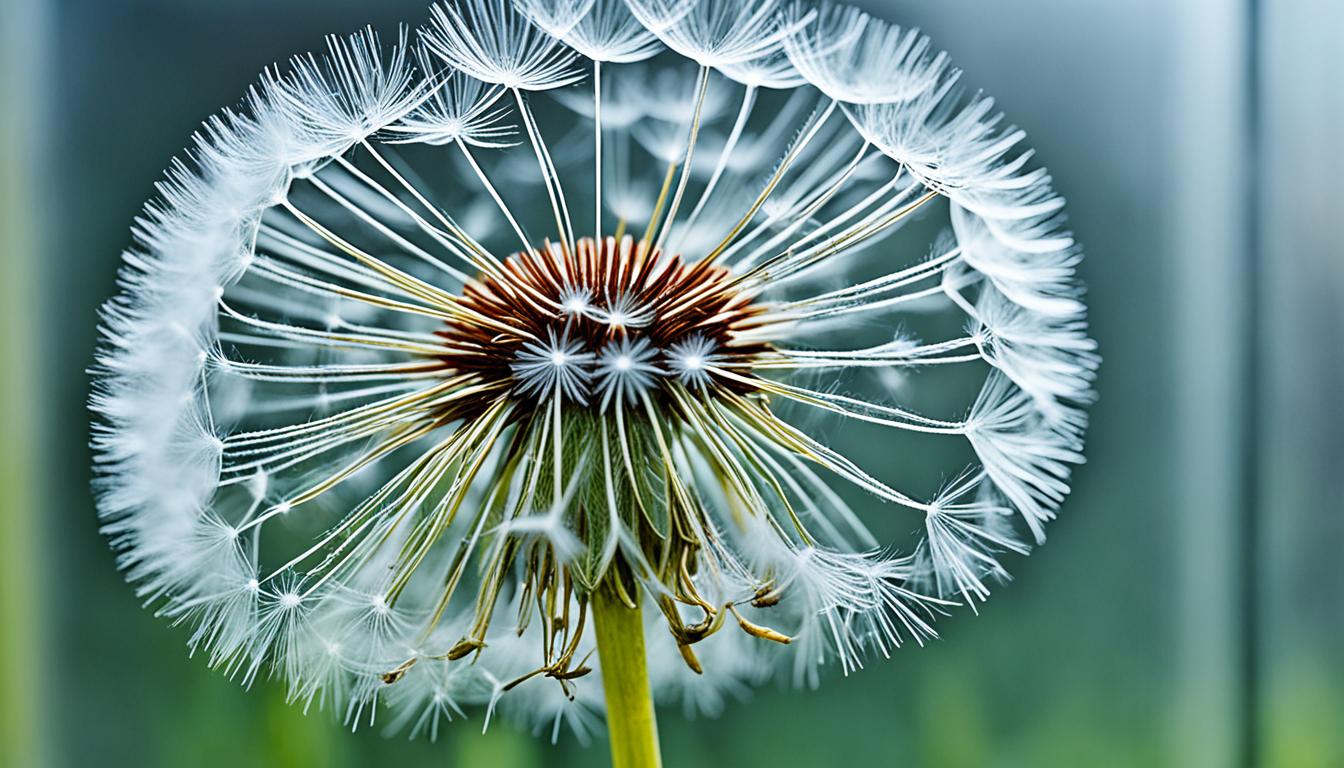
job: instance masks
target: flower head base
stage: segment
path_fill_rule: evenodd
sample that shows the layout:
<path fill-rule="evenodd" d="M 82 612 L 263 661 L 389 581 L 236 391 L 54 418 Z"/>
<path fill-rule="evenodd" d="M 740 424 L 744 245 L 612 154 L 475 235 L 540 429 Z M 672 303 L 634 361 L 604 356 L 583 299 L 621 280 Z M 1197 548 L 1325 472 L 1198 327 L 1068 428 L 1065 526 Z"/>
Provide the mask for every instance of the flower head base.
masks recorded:
<path fill-rule="evenodd" d="M 438 5 L 418 39 L 384 47 L 371 31 L 332 41 L 327 56 L 297 58 L 289 72 L 268 71 L 242 107 L 206 122 L 187 161 L 175 162 L 136 229 L 119 296 L 107 303 L 93 399 L 100 513 L 128 577 L 218 666 L 247 682 L 265 673 L 286 678 L 294 698 L 359 720 L 386 702 L 408 730 L 429 734 L 473 705 L 587 733 L 597 708 L 590 597 L 601 584 L 649 605 L 659 693 L 711 708 L 785 658 L 795 682 L 815 685 L 826 663 L 851 672 L 869 655 L 934 637 L 938 615 L 987 598 L 1009 555 L 1040 541 L 1068 491 L 1098 361 L 1074 272 L 1081 252 L 1062 225 L 1062 201 L 987 99 L 962 93 L 957 73 L 924 37 L 837 5 L 817 13 L 798 4 L 592 0 L 461 0 Z M 922 451 L 927 440 L 973 451 L 977 462 L 933 498 L 896 488 L 902 450 Z M 910 541 L 879 541 L 835 488 L 853 484 L 908 521 Z M 808 412 L 834 419 L 893 461 L 848 456 L 802 428 Z M 920 393 L 960 391 L 978 385 L 961 408 L 937 411 Z M 933 247 L 896 244 L 903 231 L 929 234 Z"/>
<path fill-rule="evenodd" d="M 677 350 L 692 340 L 715 339 L 724 344 L 753 327 L 753 317 L 766 311 L 752 303 L 749 294 L 735 289 L 727 268 L 686 263 L 626 234 L 623 238 L 579 239 L 574 255 L 556 245 L 511 256 L 495 274 L 483 275 L 465 285 L 459 305 L 462 314 L 437 333 L 445 340 L 439 357 L 448 371 L 470 371 L 502 388 L 541 400 L 559 396 L 562 405 L 587 405 L 595 391 L 609 405 L 613 390 L 642 411 L 645 399 L 664 401 L 669 395 L 663 387 L 676 379 L 663 372 L 661 365 L 677 365 Z M 765 347 L 759 343 L 749 342 L 737 346 L 744 357 Z"/>

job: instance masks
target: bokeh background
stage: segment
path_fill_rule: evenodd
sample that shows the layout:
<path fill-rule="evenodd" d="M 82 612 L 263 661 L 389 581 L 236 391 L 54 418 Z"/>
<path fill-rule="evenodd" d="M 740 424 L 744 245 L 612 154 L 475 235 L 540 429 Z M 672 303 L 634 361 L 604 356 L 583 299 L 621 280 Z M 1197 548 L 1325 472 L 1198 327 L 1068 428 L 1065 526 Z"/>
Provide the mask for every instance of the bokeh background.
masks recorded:
<path fill-rule="evenodd" d="M 1069 202 L 1073 227 L 1086 244 L 1092 325 L 1105 356 L 1085 466 L 1048 546 L 1014 566 L 1015 580 L 982 610 L 943 623 L 945 639 L 807 692 L 767 687 L 712 721 L 661 713 L 668 766 L 902 765 L 925 766 L 1344 766 L 1344 254 L 1340 179 L 1344 179 L 1344 5 L 1332 0 L 872 0 L 869 10 L 926 29 L 1027 131 Z M 272 684 L 247 692 L 184 654 L 183 637 L 139 607 L 98 534 L 89 492 L 86 397 L 97 307 L 109 294 L 130 223 L 166 162 L 205 116 L 236 99 L 261 67 L 320 45 L 322 34 L 423 19 L 425 0 L 5 0 L 0 3 L 0 405 L 0 764 L 8 766 L 534 766 L 606 764 L 605 745 L 551 744 L 499 725 L 480 736 L 478 718 L 446 729 L 437 743 L 343 730 L 324 716 L 302 717 Z"/>

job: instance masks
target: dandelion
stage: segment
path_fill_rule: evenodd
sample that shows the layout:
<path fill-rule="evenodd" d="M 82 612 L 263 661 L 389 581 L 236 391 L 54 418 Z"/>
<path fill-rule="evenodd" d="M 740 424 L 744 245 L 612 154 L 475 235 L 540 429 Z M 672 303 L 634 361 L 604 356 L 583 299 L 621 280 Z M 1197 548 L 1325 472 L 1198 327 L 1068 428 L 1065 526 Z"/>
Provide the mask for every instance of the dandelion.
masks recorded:
<path fill-rule="evenodd" d="M 1007 574 L 1004 558 L 1040 541 L 1070 489 L 1098 360 L 1074 271 L 1081 257 L 1046 171 L 1031 166 L 1024 140 L 923 36 L 849 8 L 756 0 L 448 0 L 416 31 L 385 42 L 371 30 L 328 40 L 327 51 L 266 72 L 239 106 L 208 120 L 135 225 L 117 296 L 105 305 L 92 400 L 99 514 L 126 576 L 161 614 L 190 628 L 189 646 L 241 682 L 278 676 L 301 707 L 331 709 L 353 726 L 388 708 L 392 725 L 430 736 L 472 712 L 521 718 L 554 739 L 566 727 L 584 739 L 605 707 L 617 765 L 657 765 L 652 697 L 710 711 L 777 668 L 804 686 L 935 636 L 939 616 L 983 601 Z M 862 515 L 844 500 L 848 485 L 876 499 Z M 850 457 L 839 446 L 857 441 L 881 448 Z M 944 458 L 943 474 L 910 471 Z"/>

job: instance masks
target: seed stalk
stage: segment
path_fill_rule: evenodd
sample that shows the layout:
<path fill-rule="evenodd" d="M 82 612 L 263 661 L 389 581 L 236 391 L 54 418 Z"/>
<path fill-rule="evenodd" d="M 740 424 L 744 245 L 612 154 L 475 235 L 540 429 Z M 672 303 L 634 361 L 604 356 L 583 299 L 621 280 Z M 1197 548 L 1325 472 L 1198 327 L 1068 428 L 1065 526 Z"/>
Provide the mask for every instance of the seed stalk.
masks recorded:
<path fill-rule="evenodd" d="M 661 763 L 654 707 L 648 675 L 642 616 L 637 594 L 633 607 L 621 598 L 609 575 L 594 593 L 591 598 L 605 696 L 613 768 L 661 768 Z"/>

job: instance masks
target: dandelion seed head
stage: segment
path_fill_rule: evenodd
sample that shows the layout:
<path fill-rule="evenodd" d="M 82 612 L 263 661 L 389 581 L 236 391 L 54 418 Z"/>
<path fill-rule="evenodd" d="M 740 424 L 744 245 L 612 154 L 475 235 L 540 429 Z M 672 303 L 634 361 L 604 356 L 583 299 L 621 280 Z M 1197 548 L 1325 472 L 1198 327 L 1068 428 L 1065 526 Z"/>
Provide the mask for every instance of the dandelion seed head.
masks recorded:
<path fill-rule="evenodd" d="M 388 708 L 395 727 L 426 736 L 471 712 L 520 718 L 546 736 L 588 738 L 603 705 L 588 599 L 597 586 L 618 578 L 643 600 L 657 697 L 708 713 L 776 672 L 803 686 L 935 638 L 940 617 L 984 602 L 1062 509 L 1081 450 L 1099 360 L 1076 271 L 1083 251 L 1064 225 L 1063 200 L 1025 141 L 988 97 L 965 91 L 953 62 L 924 35 L 845 6 L 754 0 L 443 0 L 417 35 L 359 32 L 265 72 L 238 106 L 206 121 L 135 223 L 116 296 L 104 306 L 91 400 L 99 514 L 121 568 L 159 615 L 190 627 L 189 646 L 243 684 L 273 674 L 303 709 L 326 709 L 354 727 Z M 894 487 L 889 469 L 918 440 L 964 441 L 976 460 L 930 498 Z M 960 391 L 977 382 L 975 399 L 939 413 L 905 403 L 927 390 Z M 906 515 L 909 539 L 879 539 L 863 522 L 880 502 L 882 515 Z M 826 439 L 849 428 L 874 450 L 848 457 Z M 851 507 L 840 487 L 856 486 L 875 501 Z M 909 240 L 930 229 L 942 231 L 930 246 Z"/>

